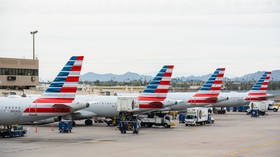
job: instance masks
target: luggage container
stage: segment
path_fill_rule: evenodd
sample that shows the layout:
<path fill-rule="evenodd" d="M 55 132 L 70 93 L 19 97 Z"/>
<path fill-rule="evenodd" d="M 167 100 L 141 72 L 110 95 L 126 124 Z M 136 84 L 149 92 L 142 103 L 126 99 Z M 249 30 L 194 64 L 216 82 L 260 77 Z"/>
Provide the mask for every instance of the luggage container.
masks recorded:
<path fill-rule="evenodd" d="M 62 120 L 64 121 L 60 121 L 58 126 L 60 134 L 61 133 L 71 133 L 72 129 L 72 121 L 68 120 Z"/>
<path fill-rule="evenodd" d="M 185 123 L 186 115 L 185 113 L 180 113 L 179 116 L 179 123 Z"/>
<path fill-rule="evenodd" d="M 260 113 L 259 115 L 259 109 L 255 108 L 253 109 L 252 109 L 251 113 L 251 117 L 259 117 Z"/>

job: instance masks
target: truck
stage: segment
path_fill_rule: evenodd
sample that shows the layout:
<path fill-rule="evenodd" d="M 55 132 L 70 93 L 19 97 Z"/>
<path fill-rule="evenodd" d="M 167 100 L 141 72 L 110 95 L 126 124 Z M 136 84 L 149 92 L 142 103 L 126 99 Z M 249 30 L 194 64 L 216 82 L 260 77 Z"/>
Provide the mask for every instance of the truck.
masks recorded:
<path fill-rule="evenodd" d="M 141 115 L 139 115 L 139 118 L 141 122 L 141 126 L 146 127 L 158 126 L 162 126 L 166 128 L 170 128 L 174 126 L 175 126 L 175 120 L 174 120 L 175 118 L 171 115 L 167 113 L 161 113 L 163 112 L 159 113 L 161 112 L 157 113 L 153 113 Z"/>
<path fill-rule="evenodd" d="M 165 112 L 156 112 L 148 113 L 137 115 L 137 119 L 140 120 L 140 125 L 144 127 L 160 126 L 164 126 L 166 128 L 170 128 L 173 126 L 175 126 L 174 116 L 173 116 L 167 111 Z M 117 111 L 123 115 L 126 114 L 127 118 L 130 115 L 132 110 L 139 107 L 137 103 L 134 98 L 135 97 L 118 97 L 117 104 Z M 130 121 L 128 122 L 132 121 L 128 119 L 126 120 L 119 118 L 121 123 L 123 122 Z"/>
<path fill-rule="evenodd" d="M 271 111 L 277 112 L 279 108 L 278 106 L 274 106 L 274 105 L 270 103 L 269 105 L 268 103 L 268 110 L 273 110 Z"/>
<path fill-rule="evenodd" d="M 213 124 L 215 120 L 214 119 L 208 111 L 209 111 L 209 109 L 205 107 L 196 107 L 192 108 L 188 108 L 186 114 L 185 125 L 188 126 L 204 125 L 207 124 Z"/>
<path fill-rule="evenodd" d="M 249 109 L 247 110 L 247 114 L 251 114 L 252 110 L 258 110 L 260 116 L 261 115 L 265 115 L 265 114 L 268 110 L 268 103 L 264 101 L 258 101 L 260 102 L 254 101 L 253 101 L 249 103 Z"/>
<path fill-rule="evenodd" d="M 4 138 L 7 137 L 9 138 L 14 137 L 23 137 L 27 132 L 28 131 L 24 129 L 23 126 L 15 125 L 17 126 L 4 127 L 0 128 L 0 136 Z"/>

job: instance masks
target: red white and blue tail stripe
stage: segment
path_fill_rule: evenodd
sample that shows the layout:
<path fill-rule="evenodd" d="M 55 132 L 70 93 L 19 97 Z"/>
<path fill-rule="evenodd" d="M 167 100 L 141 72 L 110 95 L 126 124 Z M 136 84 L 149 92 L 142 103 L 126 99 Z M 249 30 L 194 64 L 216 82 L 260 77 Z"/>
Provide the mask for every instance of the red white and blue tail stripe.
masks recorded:
<path fill-rule="evenodd" d="M 217 103 L 218 97 L 220 93 L 223 82 L 224 72 L 225 72 L 225 68 L 217 68 L 213 74 L 209 77 L 208 81 L 204 83 L 204 84 L 197 93 L 193 95 L 191 99 L 187 101 L 187 103 L 192 104 L 210 104 Z"/>
<path fill-rule="evenodd" d="M 44 93 L 43 95 L 34 101 L 33 102 L 33 106 L 37 105 L 35 107 L 26 108 L 24 112 L 29 113 L 61 113 L 70 112 L 70 107 L 69 105 L 74 101 L 77 89 L 81 70 L 84 56 L 72 56 L 70 59 L 62 69 Z"/>
<path fill-rule="evenodd" d="M 267 96 L 267 91 L 271 75 L 271 72 L 264 72 L 262 76 L 261 77 L 251 89 L 248 93 L 247 98 L 246 96 L 245 100 L 250 101 L 261 101 L 266 100 L 268 95 Z"/>
<path fill-rule="evenodd" d="M 174 65 L 165 65 L 153 79 L 153 80 L 149 82 L 142 94 L 138 97 L 139 104 L 139 108 L 141 109 L 150 108 L 148 109 L 155 108 L 161 108 L 163 107 L 163 103 L 162 103 L 166 98 L 170 85 L 172 74 L 172 70 L 173 72 Z"/>

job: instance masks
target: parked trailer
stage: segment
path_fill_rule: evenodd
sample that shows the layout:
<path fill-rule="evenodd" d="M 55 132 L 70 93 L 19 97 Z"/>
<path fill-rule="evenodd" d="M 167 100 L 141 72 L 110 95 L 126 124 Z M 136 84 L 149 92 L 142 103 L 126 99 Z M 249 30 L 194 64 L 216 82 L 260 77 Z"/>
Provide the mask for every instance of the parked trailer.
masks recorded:
<path fill-rule="evenodd" d="M 208 108 L 204 107 L 197 107 L 193 108 L 188 108 L 187 111 L 186 115 L 185 124 L 187 126 L 194 126 L 198 125 L 213 124 L 215 120 L 214 119 L 208 111 Z"/>
<path fill-rule="evenodd" d="M 23 126 L 10 126 L 12 127 L 1 128 L 0 131 L 0 136 L 4 138 L 7 137 L 9 138 L 14 137 L 23 137 L 27 132 L 28 131 L 24 129 Z"/>

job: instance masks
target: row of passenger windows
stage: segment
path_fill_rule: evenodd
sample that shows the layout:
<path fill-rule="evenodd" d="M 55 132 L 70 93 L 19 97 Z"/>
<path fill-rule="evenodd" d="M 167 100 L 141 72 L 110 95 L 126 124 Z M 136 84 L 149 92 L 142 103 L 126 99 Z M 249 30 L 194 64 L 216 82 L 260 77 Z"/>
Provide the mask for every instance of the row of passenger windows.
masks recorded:
<path fill-rule="evenodd" d="M 21 107 L 15 106 L 10 107 L 12 106 L 4 106 L 6 107 L 1 107 L 2 110 L 10 110 L 17 109 L 21 109 Z"/>
<path fill-rule="evenodd" d="M 117 104 L 114 102 L 95 102 L 92 104 Z"/>
<path fill-rule="evenodd" d="M 24 69 L 8 68 L 0 68 L 0 75 L 16 75 L 31 76 L 38 76 L 38 69 Z"/>

